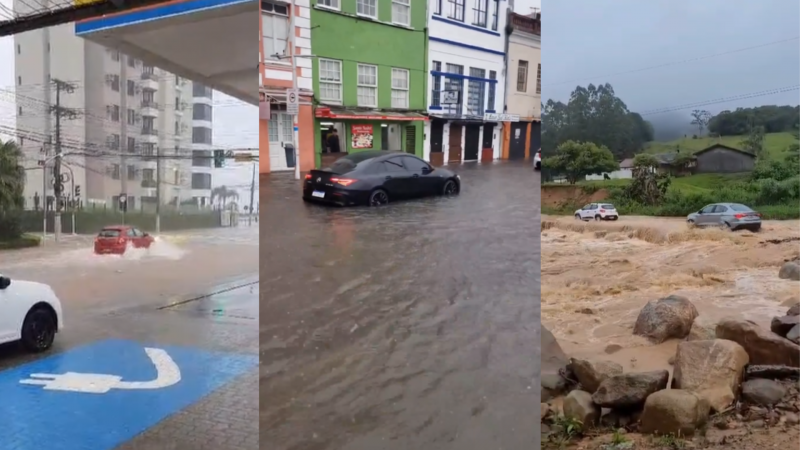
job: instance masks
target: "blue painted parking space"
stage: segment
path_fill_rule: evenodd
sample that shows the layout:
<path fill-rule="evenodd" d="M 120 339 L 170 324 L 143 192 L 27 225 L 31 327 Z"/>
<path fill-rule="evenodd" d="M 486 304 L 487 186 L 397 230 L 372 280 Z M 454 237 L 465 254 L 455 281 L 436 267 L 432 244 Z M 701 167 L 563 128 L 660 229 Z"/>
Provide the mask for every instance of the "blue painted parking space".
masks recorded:
<path fill-rule="evenodd" d="M 202 398 L 258 365 L 258 356 L 211 352 L 195 348 L 149 345 L 123 340 L 104 340 L 0 372 L 0 415 L 3 419 L 0 428 L 0 450 L 110 450 L 127 441 L 171 415 L 195 403 Z"/>

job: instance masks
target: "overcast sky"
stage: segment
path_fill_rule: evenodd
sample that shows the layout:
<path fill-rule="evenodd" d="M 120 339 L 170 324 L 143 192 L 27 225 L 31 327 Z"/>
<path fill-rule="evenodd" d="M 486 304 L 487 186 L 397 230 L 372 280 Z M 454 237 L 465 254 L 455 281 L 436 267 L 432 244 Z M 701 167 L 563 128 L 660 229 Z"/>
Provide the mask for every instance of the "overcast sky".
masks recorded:
<path fill-rule="evenodd" d="M 611 83 L 619 97 L 634 111 L 644 111 L 730 97 L 800 84 L 800 26 L 800 3 L 796 0 L 764 0 L 743 2 L 726 0 L 581 0 L 555 1 L 545 2 L 546 12 L 543 17 L 543 100 L 552 99 L 567 101 L 572 90 L 578 85 Z M 768 104 L 797 105 L 800 92 L 796 90 L 785 93 L 701 107 L 714 113 L 727 109 Z M 720 54 L 730 54 L 626 74 L 617 73 Z M 667 114 L 666 117 L 689 116 L 690 110 Z M 656 122 L 665 116 L 646 116 L 647 120 Z M 736 51 L 757 46 L 761 48 Z M 762 45 L 787 40 L 782 43 Z"/>

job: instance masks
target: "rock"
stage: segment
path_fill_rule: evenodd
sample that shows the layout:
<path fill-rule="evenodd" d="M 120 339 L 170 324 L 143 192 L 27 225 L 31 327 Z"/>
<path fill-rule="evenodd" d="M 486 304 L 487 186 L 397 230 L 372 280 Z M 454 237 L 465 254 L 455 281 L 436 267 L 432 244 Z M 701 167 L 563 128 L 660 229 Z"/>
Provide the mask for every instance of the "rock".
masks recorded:
<path fill-rule="evenodd" d="M 541 409 L 540 420 L 544 420 L 547 416 L 548 412 L 549 414 L 550 409 L 549 405 L 546 403 L 541 403 Z"/>
<path fill-rule="evenodd" d="M 800 324 L 800 316 L 796 315 L 789 315 L 781 317 L 776 317 L 772 319 L 770 328 L 773 333 L 777 334 L 782 337 L 786 337 L 790 330 Z"/>
<path fill-rule="evenodd" d="M 800 367 L 800 346 L 788 340 L 761 328 L 753 322 L 734 319 L 725 319 L 716 326 L 716 338 L 730 340 L 738 343 L 746 350 L 751 364 L 758 365 L 775 365 L 795 367 Z"/>
<path fill-rule="evenodd" d="M 789 425 L 795 425 L 800 424 L 800 418 L 797 414 L 792 412 L 789 412 L 785 414 L 784 419 L 785 423 Z"/>
<path fill-rule="evenodd" d="M 759 419 L 751 422 L 747 425 L 751 428 L 757 429 L 764 428 L 766 424 L 764 420 Z"/>
<path fill-rule="evenodd" d="M 674 366 L 676 358 L 675 356 L 671 356 L 667 361 L 669 365 Z"/>
<path fill-rule="evenodd" d="M 705 340 L 715 339 L 715 329 L 716 323 L 715 323 L 700 316 L 693 321 L 689 334 L 685 337 L 687 341 Z"/>
<path fill-rule="evenodd" d="M 623 347 L 617 344 L 611 344 L 607 345 L 604 351 L 607 354 L 612 354 L 622 350 Z"/>
<path fill-rule="evenodd" d="M 721 411 L 728 406 L 734 399 L 734 392 L 738 392 L 739 386 L 743 378 L 744 370 L 749 361 L 748 354 L 742 346 L 731 340 L 715 339 L 713 340 L 691 341 L 682 342 L 678 345 L 673 373 L 672 388 L 695 392 L 707 399 L 713 411 Z"/>
<path fill-rule="evenodd" d="M 546 327 L 542 327 L 540 340 L 541 348 L 541 373 L 542 401 L 547 401 L 565 392 L 567 385 L 566 381 L 560 374 L 568 363 L 568 358 L 558 343 L 553 335 Z"/>
<path fill-rule="evenodd" d="M 797 344 L 800 344 L 800 325 L 796 325 L 786 334 L 785 338 Z"/>
<path fill-rule="evenodd" d="M 595 310 L 594 310 L 591 308 L 583 308 L 576 310 L 576 313 L 591 315 L 595 314 Z"/>
<path fill-rule="evenodd" d="M 742 386 L 742 396 L 744 400 L 750 403 L 758 405 L 769 406 L 779 403 L 787 394 L 787 389 L 782 385 L 776 381 L 764 379 L 753 379 L 745 382 Z"/>
<path fill-rule="evenodd" d="M 787 279 L 791 280 L 800 281 L 800 264 L 794 261 L 789 261 L 784 264 L 781 268 L 778 275 L 780 279 Z"/>
<path fill-rule="evenodd" d="M 672 434 L 676 436 L 692 436 L 696 430 L 704 426 L 708 419 L 710 408 L 706 400 L 691 392 L 677 389 L 658 391 L 649 396 L 645 402 L 640 424 L 639 431 L 646 434 Z"/>
<path fill-rule="evenodd" d="M 672 295 L 655 301 L 648 302 L 640 312 L 634 327 L 633 334 L 648 337 L 657 344 L 671 338 L 681 339 L 687 336 L 698 313 L 694 305 L 684 297 Z"/>
<path fill-rule="evenodd" d="M 750 364 L 745 371 L 745 379 L 763 378 L 768 379 L 777 379 L 800 378 L 800 368 L 774 365 L 754 365 Z"/>
<path fill-rule="evenodd" d="M 668 370 L 652 371 L 652 372 L 631 373 L 612 376 L 602 381 L 598 389 L 592 396 L 593 402 L 600 406 L 615 409 L 632 409 L 642 405 L 649 395 L 655 392 L 667 388 L 669 374 Z"/>
<path fill-rule="evenodd" d="M 787 310 L 786 315 L 789 316 L 796 316 L 800 315 L 800 302 L 797 302 L 793 299 L 791 300 L 797 303 L 795 303 Z"/>
<path fill-rule="evenodd" d="M 590 393 L 579 390 L 574 390 L 567 395 L 563 401 L 563 409 L 565 417 L 578 420 L 587 428 L 597 424 L 600 417 L 600 408 L 592 402 L 592 397 Z"/>
<path fill-rule="evenodd" d="M 623 373 L 623 369 L 621 365 L 617 363 L 609 361 L 592 361 L 573 358 L 570 362 L 570 368 L 585 391 L 592 393 L 596 391 L 603 380 L 611 376 L 618 375 Z"/>

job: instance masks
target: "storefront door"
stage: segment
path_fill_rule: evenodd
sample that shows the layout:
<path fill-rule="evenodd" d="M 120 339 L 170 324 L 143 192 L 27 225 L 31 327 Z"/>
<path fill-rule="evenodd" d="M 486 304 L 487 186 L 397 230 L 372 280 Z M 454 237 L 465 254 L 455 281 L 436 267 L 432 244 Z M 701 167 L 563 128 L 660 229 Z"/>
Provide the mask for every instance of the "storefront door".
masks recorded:
<path fill-rule="evenodd" d="M 289 170 L 285 154 L 284 144 L 291 144 L 293 131 L 292 116 L 286 113 L 272 112 L 268 130 L 269 136 L 269 149 L 270 165 L 271 171 L 282 171 Z"/>

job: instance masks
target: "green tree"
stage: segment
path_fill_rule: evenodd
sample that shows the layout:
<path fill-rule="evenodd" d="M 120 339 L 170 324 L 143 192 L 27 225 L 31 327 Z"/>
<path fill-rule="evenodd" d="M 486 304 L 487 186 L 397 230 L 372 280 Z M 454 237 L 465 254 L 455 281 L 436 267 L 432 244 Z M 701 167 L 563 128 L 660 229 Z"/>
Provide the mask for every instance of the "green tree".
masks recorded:
<path fill-rule="evenodd" d="M 742 148 L 758 157 L 764 156 L 764 148 L 765 130 L 763 126 L 754 125 L 749 128 L 747 137 L 741 141 Z"/>
<path fill-rule="evenodd" d="M 10 140 L 4 142 L 0 140 L 0 240 L 9 240 L 18 238 L 22 233 L 18 215 L 18 211 L 24 207 L 24 189 L 26 172 L 23 166 L 23 154 L 16 142 Z"/>
<path fill-rule="evenodd" d="M 591 174 L 601 174 L 605 172 L 611 172 L 619 169 L 619 165 L 610 150 L 604 146 L 599 146 L 591 142 L 566 141 L 556 148 L 555 155 L 544 159 L 542 163 L 544 167 L 561 174 L 565 175 L 571 185 Z"/>
<path fill-rule="evenodd" d="M 635 168 L 641 168 L 654 169 L 659 167 L 659 162 L 657 158 L 650 154 L 642 153 L 635 156 L 633 162 Z"/>
<path fill-rule="evenodd" d="M 711 113 L 705 110 L 692 110 L 691 115 L 692 119 L 691 124 L 698 128 L 698 136 L 702 135 L 703 131 L 707 126 L 712 117 Z"/>
<path fill-rule="evenodd" d="M 239 199 L 239 195 L 237 191 L 228 187 L 223 185 L 212 189 L 211 194 L 211 201 L 213 204 L 216 200 L 220 202 L 223 209 L 225 209 L 229 200 L 233 200 L 235 201 Z"/>

